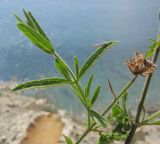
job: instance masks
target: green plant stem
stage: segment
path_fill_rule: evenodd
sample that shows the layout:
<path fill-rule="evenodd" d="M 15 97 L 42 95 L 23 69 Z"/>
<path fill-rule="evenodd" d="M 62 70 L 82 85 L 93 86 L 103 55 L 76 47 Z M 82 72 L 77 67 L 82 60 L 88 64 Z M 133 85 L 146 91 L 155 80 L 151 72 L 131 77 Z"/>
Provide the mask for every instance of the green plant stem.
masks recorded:
<path fill-rule="evenodd" d="M 94 123 L 88 128 L 87 129 L 81 136 L 77 141 L 75 144 L 79 144 L 87 135 L 92 129 L 95 125 L 95 123 Z"/>
<path fill-rule="evenodd" d="M 70 68 L 63 59 L 60 55 L 57 55 L 59 54 L 55 52 L 53 55 L 53 57 L 56 57 L 57 59 L 61 59 L 66 65 L 67 66 L 72 77 L 75 85 L 79 91 L 81 95 L 80 97 L 79 95 L 79 98 L 82 103 L 86 109 L 88 108 L 86 104 L 86 101 L 84 93 L 81 86 L 77 80 L 74 74 Z M 74 87 L 73 84 L 72 86 Z"/>
<path fill-rule="evenodd" d="M 117 101 L 118 100 L 121 98 L 125 91 L 126 92 L 127 91 L 129 87 L 133 84 L 137 77 L 137 74 L 134 78 L 133 76 L 133 79 L 127 83 L 125 87 L 123 88 L 119 94 L 110 105 L 106 108 L 102 114 L 103 117 L 112 107 Z M 77 141 L 75 144 L 79 144 L 85 137 L 93 128 L 96 124 L 97 123 L 92 123 L 94 124 L 90 124 L 92 125 L 88 128 L 87 129 Z"/>
<path fill-rule="evenodd" d="M 138 75 L 137 75 L 135 76 L 134 76 L 132 80 L 128 82 L 126 86 L 123 88 L 119 94 L 110 105 L 106 108 L 102 114 L 103 117 L 113 106 L 122 96 L 129 88 L 134 82 L 136 79 Z"/>
<path fill-rule="evenodd" d="M 63 59 L 60 55 L 57 55 L 59 54 L 55 52 L 52 56 L 63 61 L 67 66 L 72 77 L 75 82 L 76 80 L 76 78 L 74 74 L 70 68 Z"/>
<path fill-rule="evenodd" d="M 90 123 L 91 121 L 89 113 L 87 111 L 87 116 L 88 124 L 88 128 L 90 128 Z"/>
<path fill-rule="evenodd" d="M 78 78 L 77 80 L 74 74 L 68 65 L 66 64 L 67 65 L 71 75 L 73 79 L 74 83 L 80 94 L 79 98 L 84 107 L 86 108 L 88 117 L 88 127 L 90 127 L 90 116 L 88 112 L 88 107 L 85 95 L 81 86 L 78 80 Z M 65 63 L 66 63 L 60 55 L 59 55 L 55 52 L 53 56 L 59 59 L 60 59 Z M 74 90 L 74 85 L 72 85 L 72 86 Z"/>
<path fill-rule="evenodd" d="M 141 112 L 143 108 L 143 106 L 146 96 L 149 86 L 152 76 L 152 75 L 151 73 L 148 77 L 147 75 L 144 85 L 144 89 L 143 87 L 142 93 L 140 99 L 140 101 L 138 105 L 137 112 L 135 120 L 135 125 L 134 123 L 129 134 L 125 142 L 125 144 L 130 144 L 132 140 L 137 128 L 139 124 L 139 120 Z M 153 63 L 156 63 L 159 53 L 160 49 L 160 47 L 159 45 L 156 49 L 156 50 L 153 57 Z"/>

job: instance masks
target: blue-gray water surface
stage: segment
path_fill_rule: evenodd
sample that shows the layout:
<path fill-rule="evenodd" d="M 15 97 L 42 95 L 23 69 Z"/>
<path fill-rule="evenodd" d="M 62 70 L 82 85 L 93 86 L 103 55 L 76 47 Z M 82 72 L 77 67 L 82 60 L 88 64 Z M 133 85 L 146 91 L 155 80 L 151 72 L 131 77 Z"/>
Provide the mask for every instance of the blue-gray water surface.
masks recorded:
<path fill-rule="evenodd" d="M 66 61 L 71 65 L 73 65 L 73 57 L 77 55 L 81 65 L 85 60 L 95 49 L 93 45 L 104 41 L 115 40 L 120 41 L 119 45 L 112 49 L 103 56 L 89 72 L 91 73 L 95 72 L 95 83 L 93 87 L 94 89 L 96 85 L 101 84 L 102 88 L 99 99 L 96 104 L 99 107 L 104 108 L 112 99 L 107 82 L 107 78 L 111 81 L 116 93 L 123 87 L 126 82 L 132 78 L 132 75 L 124 64 L 125 60 L 132 56 L 136 50 L 139 50 L 145 52 L 150 43 L 149 38 L 157 39 L 156 38 L 158 27 L 158 13 L 160 6 L 160 0 L 136 0 L 132 1 L 126 0 L 75 0 L 37 0 L 26 0 L 28 1 L 16 0 L 12 1 L 8 0 L 1 0 L 0 3 L 0 81 L 6 81 L 10 80 L 14 77 L 21 82 L 44 77 L 59 76 L 53 64 L 53 58 L 44 53 L 30 43 L 18 30 L 16 26 L 16 20 L 12 13 L 15 13 L 24 18 L 22 11 L 23 8 L 31 11 L 38 20 L 54 44 L 55 48 Z M 26 95 L 32 95 L 46 97 L 51 101 L 58 106 L 75 112 L 80 110 L 80 105 L 76 105 L 78 101 L 68 87 L 59 87 L 57 88 L 51 88 L 44 90 L 27 91 Z M 160 103 L 159 85 L 160 81 L 159 71 L 158 69 L 153 78 L 148 95 L 148 100 L 147 104 L 152 105 Z M 131 104 L 134 104 L 137 100 L 140 90 L 143 85 L 144 78 L 139 78 L 138 80 L 130 91 L 129 100 Z M 83 86 L 88 78 L 88 74 L 82 81 Z"/>

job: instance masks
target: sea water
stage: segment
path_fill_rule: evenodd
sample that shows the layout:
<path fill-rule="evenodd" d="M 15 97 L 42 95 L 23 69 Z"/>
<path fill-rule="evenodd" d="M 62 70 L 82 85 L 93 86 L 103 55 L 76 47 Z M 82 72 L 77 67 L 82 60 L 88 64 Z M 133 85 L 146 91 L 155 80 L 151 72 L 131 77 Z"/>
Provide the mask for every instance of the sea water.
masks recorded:
<path fill-rule="evenodd" d="M 52 41 L 56 50 L 67 62 L 73 69 L 73 56 L 78 56 L 81 66 L 89 55 L 97 49 L 94 46 L 95 44 L 111 40 L 118 40 L 120 43 L 107 52 L 95 65 L 88 73 L 95 73 L 95 78 L 92 90 L 99 84 L 102 86 L 101 92 L 98 100 L 95 106 L 99 109 L 103 109 L 113 98 L 108 87 L 107 78 L 111 81 L 113 87 L 116 94 L 133 76 L 128 70 L 124 63 L 128 58 L 133 56 L 136 50 L 145 53 L 150 43 L 149 38 L 156 39 L 158 24 L 158 13 L 160 6 L 160 1 L 158 0 L 151 1 L 141 0 L 142 1 L 136 0 L 132 1 L 126 0 L 116 1 L 118 0 L 64 0 L 29 0 L 25 1 L 19 0 L 1 0 L 0 3 L 0 81 L 6 81 L 10 80 L 14 77 L 20 82 L 47 77 L 60 76 L 54 66 L 54 59 L 41 51 L 28 41 L 18 30 L 16 26 L 16 20 L 13 15 L 13 12 L 24 19 L 22 9 L 30 10 L 37 19 Z M 25 92 L 26 95 L 33 95 L 36 97 L 45 97 L 59 107 L 67 109 L 71 111 L 80 111 L 81 107 L 77 99 L 68 86 L 64 87 L 51 87 L 47 89 L 38 89 Z M 148 95 L 148 103 L 154 105 L 155 103 L 159 103 L 160 96 L 159 92 L 160 74 L 159 70 L 157 70 L 150 87 Z M 129 99 L 131 106 L 138 100 L 139 92 L 143 85 L 144 78 L 140 78 L 129 92 Z M 84 77 L 81 84 L 85 87 L 89 74 Z"/>

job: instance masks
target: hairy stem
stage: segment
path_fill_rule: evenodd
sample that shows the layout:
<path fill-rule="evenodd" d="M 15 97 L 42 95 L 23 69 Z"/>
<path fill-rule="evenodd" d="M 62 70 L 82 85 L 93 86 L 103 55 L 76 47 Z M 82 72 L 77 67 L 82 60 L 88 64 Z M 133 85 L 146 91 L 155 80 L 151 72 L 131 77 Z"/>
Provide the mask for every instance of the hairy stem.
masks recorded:
<path fill-rule="evenodd" d="M 147 75 L 144 85 L 144 89 L 143 87 L 142 93 L 140 99 L 140 101 L 138 105 L 137 112 L 135 120 L 135 124 L 133 124 L 133 125 L 130 132 L 128 137 L 127 138 L 125 142 L 125 144 L 130 144 L 136 131 L 137 127 L 138 126 L 135 126 L 139 124 L 139 120 L 141 112 L 143 108 L 143 106 L 146 96 L 149 86 L 152 76 L 152 75 L 151 73 L 148 77 Z M 156 49 L 156 50 L 153 57 L 153 63 L 156 63 L 159 53 L 160 49 L 160 47 L 159 45 Z"/>
<path fill-rule="evenodd" d="M 115 100 L 106 108 L 102 114 L 103 117 L 112 107 L 122 96 L 124 93 L 125 92 L 127 91 L 129 87 L 133 84 L 137 77 L 136 75 L 134 78 L 133 76 L 133 79 L 127 83 L 125 87 L 124 87 L 116 98 L 117 99 L 113 99 Z M 92 123 L 94 124 L 90 124 L 92 125 L 88 128 L 87 129 L 78 140 L 75 144 L 79 144 L 85 137 L 93 128 L 96 124 L 97 123 Z"/>

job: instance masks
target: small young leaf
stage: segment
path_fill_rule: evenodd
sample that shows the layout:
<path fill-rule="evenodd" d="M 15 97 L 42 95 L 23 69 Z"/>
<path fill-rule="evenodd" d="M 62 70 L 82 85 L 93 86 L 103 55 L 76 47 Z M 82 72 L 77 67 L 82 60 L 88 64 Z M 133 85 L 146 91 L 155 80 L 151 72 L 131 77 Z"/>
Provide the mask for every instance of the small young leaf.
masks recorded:
<path fill-rule="evenodd" d="M 55 65 L 59 71 L 66 79 L 70 80 L 70 73 L 67 67 L 63 62 L 61 59 L 57 58 L 55 60 Z"/>
<path fill-rule="evenodd" d="M 100 133 L 99 144 L 112 144 L 114 140 L 112 133 L 113 132 L 108 132 L 110 133 L 104 134 Z"/>
<path fill-rule="evenodd" d="M 146 53 L 146 59 L 150 59 L 148 58 L 152 57 L 153 54 L 155 50 L 157 45 L 157 41 L 156 41 L 152 39 L 150 39 L 151 43 L 151 44 L 148 49 Z"/>
<path fill-rule="evenodd" d="M 13 90 L 14 91 L 25 89 L 39 87 L 43 87 L 56 85 L 61 84 L 66 84 L 69 82 L 67 80 L 60 78 L 47 78 L 49 79 L 35 80 L 21 84 L 15 87 Z"/>
<path fill-rule="evenodd" d="M 74 64 L 75 68 L 76 78 L 79 79 L 79 65 L 78 58 L 76 57 L 74 57 Z"/>
<path fill-rule="evenodd" d="M 87 96 L 86 100 L 88 109 L 89 108 L 91 108 L 92 104 L 91 105 L 91 101 Z"/>
<path fill-rule="evenodd" d="M 100 90 L 100 86 L 99 86 L 95 89 L 94 94 L 91 100 L 91 101 L 92 106 L 95 102 L 99 94 Z"/>
<path fill-rule="evenodd" d="M 89 97 L 91 86 L 93 81 L 94 75 L 92 74 L 89 79 L 89 80 L 85 89 L 85 93 L 86 97 Z"/>
<path fill-rule="evenodd" d="M 43 36 L 38 33 L 31 27 L 21 22 L 19 22 L 18 21 L 17 26 L 24 34 L 30 41 L 31 39 L 31 42 L 40 48 L 40 49 L 49 54 L 54 54 L 54 50 L 51 43 L 49 42 L 51 41 L 46 40 Z"/>
<path fill-rule="evenodd" d="M 109 41 L 111 42 L 107 42 L 102 45 L 89 57 L 83 65 L 80 71 L 79 77 L 81 78 L 83 75 L 84 77 L 84 75 L 88 70 L 89 68 L 93 66 L 93 65 L 97 60 L 101 55 L 102 57 L 102 54 L 112 47 L 118 43 L 117 41 Z"/>
<path fill-rule="evenodd" d="M 72 138 L 70 138 L 66 136 L 65 135 L 65 140 L 67 144 L 73 144 L 72 140 L 70 139 Z"/>
<path fill-rule="evenodd" d="M 112 111 L 112 115 L 116 118 L 118 118 L 123 112 L 124 114 L 122 107 L 121 109 L 120 105 L 117 104 L 113 106 Z"/>
<path fill-rule="evenodd" d="M 104 118 L 97 112 L 91 109 L 90 108 L 89 112 L 92 118 L 93 119 L 99 124 L 103 126 L 104 127 L 106 127 L 106 122 Z"/>

